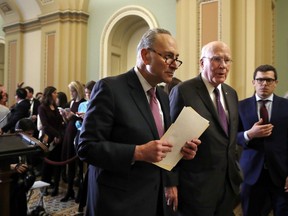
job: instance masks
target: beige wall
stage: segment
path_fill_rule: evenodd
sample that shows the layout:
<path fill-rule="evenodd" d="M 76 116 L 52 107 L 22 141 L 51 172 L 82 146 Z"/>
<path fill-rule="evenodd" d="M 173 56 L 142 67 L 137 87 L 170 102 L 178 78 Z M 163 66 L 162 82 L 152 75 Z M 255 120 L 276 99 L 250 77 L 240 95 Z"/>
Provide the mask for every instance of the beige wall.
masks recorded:
<path fill-rule="evenodd" d="M 233 1 L 229 0 L 209 1 L 200 1 L 178 0 L 177 11 L 177 40 L 179 44 L 181 56 L 184 62 L 183 67 L 181 66 L 177 75 L 180 79 L 185 80 L 197 75 L 199 72 L 199 55 L 202 44 L 214 39 L 223 41 L 229 45 L 231 49 L 233 62 L 231 71 L 226 82 L 234 87 L 238 93 L 240 99 L 253 95 L 254 90 L 251 83 L 253 70 L 260 64 L 274 64 L 274 43 L 273 32 L 274 30 L 272 0 L 245 0 Z M 202 30 L 206 34 L 210 34 L 210 36 L 201 35 Z M 214 10 L 213 14 L 210 10 Z M 209 14 L 212 14 L 211 18 Z"/>
<path fill-rule="evenodd" d="M 112 1 L 100 1 L 106 5 L 99 6 L 99 2 L 85 0 L 80 3 L 75 0 L 68 1 L 60 0 L 47 5 L 33 4 L 30 11 L 21 11 L 13 0 L 6 0 L 15 12 L 20 12 L 10 19 L 0 11 L 4 21 L 5 41 L 5 77 L 4 81 L 11 91 L 15 89 L 15 83 L 22 81 L 35 87 L 35 91 L 41 90 L 48 84 L 54 84 L 59 90 L 67 91 L 67 84 L 74 79 L 84 82 L 91 79 L 98 80 L 101 76 L 101 71 L 99 59 L 103 58 L 104 49 L 114 47 L 112 46 L 102 47 L 100 37 L 108 20 L 113 20 L 108 15 L 102 16 L 98 9 L 105 10 L 112 16 L 119 9 L 133 1 L 125 3 L 118 1 L 109 7 Z M 240 99 L 244 98 L 253 94 L 253 87 L 251 83 L 253 70 L 260 64 L 276 64 L 280 68 L 279 77 L 284 77 L 288 80 L 287 66 L 287 36 L 284 42 L 277 32 L 284 31 L 279 25 L 285 25 L 285 19 L 277 19 L 278 26 L 275 26 L 275 13 L 288 14 L 284 11 L 286 0 L 221 0 L 215 1 L 181 0 L 167 2 L 170 12 L 157 13 L 159 5 L 142 7 L 151 13 L 151 19 L 155 19 L 155 26 L 175 30 L 180 52 L 180 57 L 184 63 L 175 75 L 183 81 L 199 74 L 199 55 L 202 44 L 215 39 L 222 40 L 230 46 L 232 51 L 233 64 L 227 82 L 237 90 Z M 106 65 L 106 68 L 111 68 L 118 73 L 123 71 L 123 65 L 130 69 L 135 61 L 135 51 L 127 52 L 135 46 L 139 36 L 135 33 L 143 31 L 139 27 L 130 38 L 125 38 L 125 55 L 120 51 L 121 56 L 120 63 L 118 56 L 111 56 L 113 64 Z M 280 81 L 278 87 L 283 92 L 286 85 Z M 175 12 L 176 22 L 173 20 Z M 174 11 L 170 8 L 176 6 Z M 149 24 L 143 26 L 144 30 Z M 35 19 L 30 19 L 33 14 Z M 207 5 L 203 11 L 203 5 Z M 28 17 L 30 20 L 22 20 Z M 278 4 L 281 6 L 276 10 Z M 11 96 L 15 92 L 10 92 Z"/>

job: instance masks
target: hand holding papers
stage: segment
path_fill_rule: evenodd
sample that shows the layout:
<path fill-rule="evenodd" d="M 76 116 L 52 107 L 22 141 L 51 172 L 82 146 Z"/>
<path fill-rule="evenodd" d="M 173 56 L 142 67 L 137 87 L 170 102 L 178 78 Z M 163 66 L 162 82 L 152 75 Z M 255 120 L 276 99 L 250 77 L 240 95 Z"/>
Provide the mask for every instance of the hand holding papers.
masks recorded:
<path fill-rule="evenodd" d="M 172 152 L 169 152 L 163 160 L 154 164 L 160 167 L 169 171 L 174 167 L 183 156 L 181 153 L 181 149 L 187 141 L 191 140 L 195 138 L 199 138 L 202 133 L 206 130 L 209 125 L 209 121 L 208 121 L 197 113 L 192 107 L 184 107 L 175 122 L 169 128 L 166 132 L 162 137 L 161 140 L 166 140 L 173 145 Z"/>

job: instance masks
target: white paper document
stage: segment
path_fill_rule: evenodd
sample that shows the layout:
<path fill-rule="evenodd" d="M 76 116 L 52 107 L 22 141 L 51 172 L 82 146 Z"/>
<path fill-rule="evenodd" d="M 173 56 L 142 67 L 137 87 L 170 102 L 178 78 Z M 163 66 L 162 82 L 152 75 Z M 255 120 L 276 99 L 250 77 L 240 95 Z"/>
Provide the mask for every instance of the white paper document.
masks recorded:
<path fill-rule="evenodd" d="M 166 140 L 173 145 L 172 151 L 167 153 L 166 157 L 161 161 L 154 164 L 166 170 L 171 171 L 173 167 L 177 164 L 182 157 L 183 156 L 180 152 L 185 143 L 195 138 L 199 138 L 202 133 L 206 130 L 209 125 L 209 121 L 204 118 L 197 113 L 192 107 L 184 107 L 176 120 L 169 128 L 163 136 L 162 136 L 161 140 Z"/>

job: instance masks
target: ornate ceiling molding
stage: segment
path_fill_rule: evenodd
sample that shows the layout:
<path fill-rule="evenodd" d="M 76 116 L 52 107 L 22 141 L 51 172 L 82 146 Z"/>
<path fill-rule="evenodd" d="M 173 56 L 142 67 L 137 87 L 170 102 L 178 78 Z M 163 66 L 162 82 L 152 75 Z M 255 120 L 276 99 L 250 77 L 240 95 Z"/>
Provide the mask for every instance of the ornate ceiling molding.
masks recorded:
<path fill-rule="evenodd" d="M 78 22 L 87 23 L 88 21 L 89 15 L 86 13 L 79 11 L 60 11 L 55 13 L 43 15 L 44 16 L 39 16 L 37 20 L 30 21 L 26 22 L 13 24 L 11 25 L 7 25 L 3 27 L 3 31 L 7 34 L 17 32 L 26 32 L 39 29 L 43 26 L 53 23 L 57 23 L 58 22 L 62 23 L 67 22 Z"/>
<path fill-rule="evenodd" d="M 5 15 L 5 16 L 13 13 L 13 11 L 9 4 L 6 2 L 4 2 L 0 4 L 0 9 L 3 15 Z"/>

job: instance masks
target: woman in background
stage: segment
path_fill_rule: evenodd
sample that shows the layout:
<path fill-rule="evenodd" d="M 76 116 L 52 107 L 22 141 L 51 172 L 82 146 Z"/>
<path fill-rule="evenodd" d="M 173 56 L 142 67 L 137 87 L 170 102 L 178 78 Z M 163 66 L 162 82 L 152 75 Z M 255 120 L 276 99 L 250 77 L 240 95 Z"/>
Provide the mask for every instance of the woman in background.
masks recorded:
<path fill-rule="evenodd" d="M 67 96 L 64 92 L 58 92 L 57 95 L 56 103 L 58 107 L 65 108 L 69 107 Z"/>
<path fill-rule="evenodd" d="M 69 107 L 67 96 L 64 92 L 57 92 L 57 97 L 56 101 L 57 107 L 62 108 L 64 109 Z M 62 176 L 62 180 L 66 183 L 67 183 L 66 166 L 67 165 L 63 165 L 61 170 Z"/>
<path fill-rule="evenodd" d="M 59 112 L 57 108 L 56 102 L 57 96 L 57 92 L 56 88 L 52 86 L 49 86 L 44 89 L 43 95 L 42 102 L 38 109 L 38 113 L 42 124 L 42 133 L 48 136 L 48 143 L 52 143 L 54 148 L 49 154 L 47 158 L 53 161 L 61 161 L 61 157 L 62 143 L 64 131 L 64 125 L 62 117 Z M 53 176 L 54 183 L 54 187 L 51 196 L 55 196 L 58 195 L 59 182 L 60 180 L 61 167 L 59 166 L 52 165 L 44 161 L 43 164 L 42 176 L 42 180 L 51 184 L 51 177 Z"/>
<path fill-rule="evenodd" d="M 68 86 L 72 100 L 70 101 L 69 108 L 64 109 L 60 109 L 60 113 L 66 123 L 66 127 L 64 136 L 62 152 L 62 160 L 64 161 L 73 158 L 76 154 L 74 146 L 74 140 L 77 133 L 77 129 L 75 125 L 76 121 L 81 119 L 81 117 L 78 117 L 76 114 L 78 111 L 79 104 L 85 101 L 84 96 L 85 98 L 84 87 L 79 81 L 72 81 Z M 63 202 L 67 202 L 70 198 L 74 199 L 74 192 L 73 188 L 76 171 L 76 160 L 80 160 L 77 158 L 68 164 L 68 186 L 66 194 L 60 201 Z"/>
<path fill-rule="evenodd" d="M 76 135 L 75 139 L 75 143 L 78 143 L 80 131 L 81 131 L 82 123 L 85 115 L 92 90 L 96 82 L 92 80 L 86 83 L 85 88 L 86 101 L 83 102 L 79 105 L 77 114 L 80 118 L 81 116 L 81 120 L 76 121 L 77 134 Z M 78 203 L 79 201 L 79 205 L 78 212 L 82 212 L 84 207 L 86 205 L 87 187 L 88 181 L 87 172 L 85 176 L 85 181 L 84 183 L 83 176 L 83 163 L 80 159 L 79 162 L 79 183 L 80 181 L 78 193 L 75 202 Z"/>

